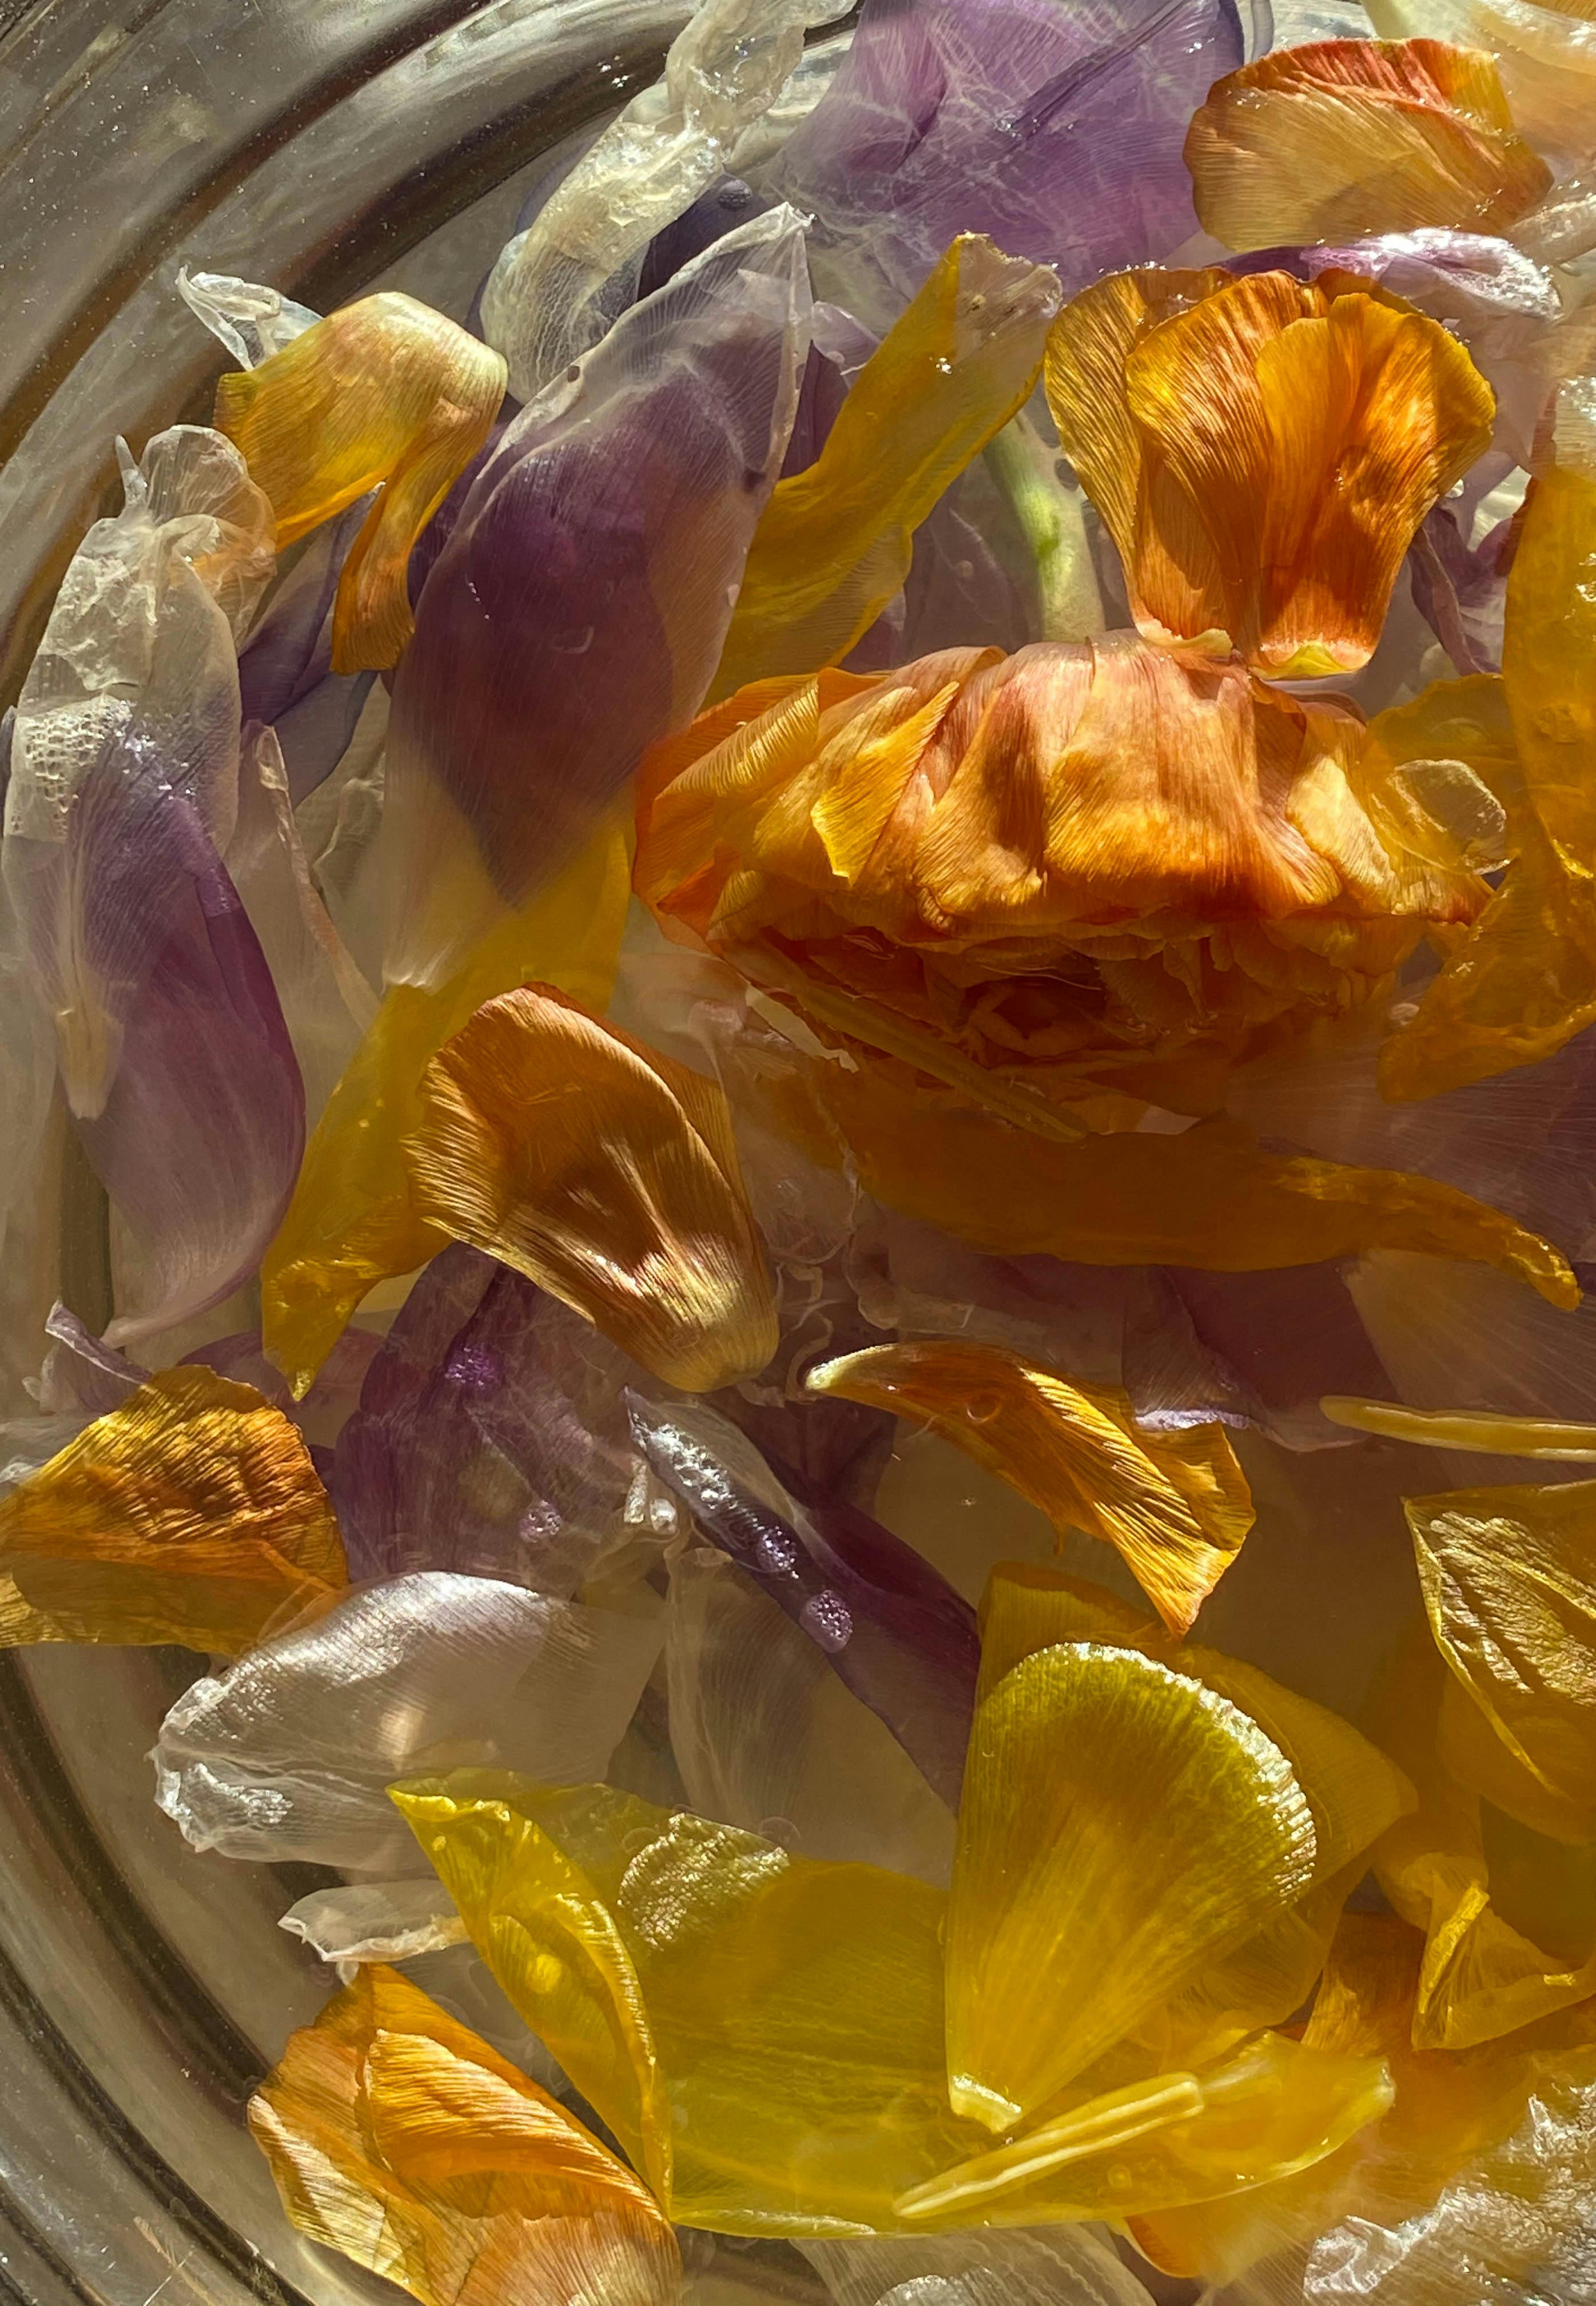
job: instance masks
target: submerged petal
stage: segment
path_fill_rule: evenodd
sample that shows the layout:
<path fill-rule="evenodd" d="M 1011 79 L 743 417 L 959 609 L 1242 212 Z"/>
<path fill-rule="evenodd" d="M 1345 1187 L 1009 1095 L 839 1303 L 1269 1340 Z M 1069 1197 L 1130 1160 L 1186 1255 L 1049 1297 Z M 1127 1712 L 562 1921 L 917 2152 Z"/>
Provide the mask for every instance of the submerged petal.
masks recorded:
<path fill-rule="evenodd" d="M 335 1996 L 314 2023 L 292 2035 L 282 2059 L 249 2103 L 250 2129 L 269 2161 L 289 2216 L 305 2234 L 406 2289 L 426 2306 L 485 2306 L 508 2295 L 570 2302 L 602 2298 L 618 2306 L 671 2306 L 680 2293 L 681 2267 L 675 2235 L 645 2185 L 546 2092 L 390 1968 L 374 1968 Z"/>
<path fill-rule="evenodd" d="M 155 1375 L 0 1500 L 0 1562 L 12 1593 L 0 1600 L 4 1639 L 166 1644 L 234 1655 L 258 1641 L 272 1622 L 327 1601 L 346 1583 L 346 1562 L 330 1504 L 298 1431 L 251 1388 L 231 1383 L 201 1366 L 184 1366 Z"/>
<path fill-rule="evenodd" d="M 1545 1459 L 1575 1460 L 1596 1458 L 1596 1425 L 1481 1410 L 1414 1409 L 1402 1403 L 1327 1395 L 1319 1406 L 1333 1422 L 1355 1430 L 1432 1448 Z"/>
<path fill-rule="evenodd" d="M 1035 2115 L 1086 2066 L 1211 1962 L 1240 1946 L 1292 1904 L 1313 1878 L 1317 1839 L 1311 1811 L 1283 1752 L 1255 1723 L 1216 1691 L 1137 1651 L 1075 1641 L 1028 1654 L 992 1687 L 977 1706 L 963 1797 L 947 1935 L 949 2094 L 956 2111 L 1000 2131 Z"/>
<path fill-rule="evenodd" d="M 503 358 L 456 324 L 406 295 L 382 291 L 336 312 L 299 334 L 252 370 L 229 372 L 218 383 L 215 422 L 243 453 L 253 478 L 271 500 L 279 550 L 375 489 L 379 493 L 339 575 L 333 625 L 332 669 L 340 673 L 395 663 L 414 628 L 405 584 L 410 551 L 454 480 L 483 444 L 505 390 Z"/>
<path fill-rule="evenodd" d="M 420 1123 L 405 1147 L 421 1219 L 497 1256 L 584 1314 L 648 1370 L 687 1390 L 708 1390 L 758 1372 L 774 1352 L 778 1336 L 769 1270 L 741 1181 L 725 1097 L 715 1082 L 604 1026 L 551 987 L 530 986 L 489 1003 L 442 1047 L 422 1077 Z"/>
<path fill-rule="evenodd" d="M 1201 1424 L 1157 1434 L 1139 1430 L 1127 1396 L 1117 1389 L 1081 1386 L 994 1345 L 937 1340 L 875 1347 L 811 1368 L 806 1384 L 926 1423 L 1030 1499 L 1061 1530 L 1079 1527 L 1118 1549 L 1174 1633 L 1187 1632 L 1201 1603 L 1233 1559 L 1254 1520 L 1249 1489 L 1222 1426 Z"/>
<path fill-rule="evenodd" d="M 1286 48 L 1248 64 L 1216 83 L 1193 117 L 1184 148 L 1202 227 L 1236 251 L 1431 226 L 1492 231 L 1511 224 L 1549 191 L 1552 173 L 1515 132 L 1493 59 L 1480 49 L 1459 49 L 1439 40 L 1334 39 Z"/>
<path fill-rule="evenodd" d="M 967 235 L 952 242 L 933 274 L 856 378 L 815 465 L 778 483 L 755 534 L 711 694 L 723 699 L 747 682 L 787 672 L 810 673 L 845 656 L 900 585 L 909 568 L 911 536 L 951 483 L 1023 404 L 1035 381 L 1060 289 L 1051 271 L 1007 256 L 978 235 Z"/>

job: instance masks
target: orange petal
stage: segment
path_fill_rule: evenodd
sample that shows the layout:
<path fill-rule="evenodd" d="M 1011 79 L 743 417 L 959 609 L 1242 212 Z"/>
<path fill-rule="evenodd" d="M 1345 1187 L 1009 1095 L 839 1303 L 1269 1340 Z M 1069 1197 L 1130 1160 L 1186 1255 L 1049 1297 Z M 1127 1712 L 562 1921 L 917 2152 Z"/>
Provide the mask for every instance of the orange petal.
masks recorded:
<path fill-rule="evenodd" d="M 313 2024 L 292 2035 L 280 2062 L 250 2102 L 249 2121 L 294 2224 L 310 2237 L 405 2288 L 426 2306 L 491 2306 L 500 2299 L 613 2299 L 620 2306 L 670 2306 L 680 2292 L 679 2252 L 669 2222 L 641 2181 L 538 2086 L 391 1969 L 373 1965 L 332 1999 Z"/>
<path fill-rule="evenodd" d="M 420 1123 L 405 1149 L 422 1219 L 503 1260 L 582 1313 L 653 1373 L 688 1390 L 707 1390 L 756 1373 L 773 1354 L 778 1337 L 770 1276 L 741 1180 L 724 1093 L 707 1078 L 626 1038 L 549 986 L 527 986 L 490 1002 L 448 1041 L 422 1076 Z"/>
<path fill-rule="evenodd" d="M 406 295 L 384 291 L 344 307 L 304 331 L 254 370 L 226 373 L 218 383 L 214 423 L 243 451 L 252 476 L 272 500 L 279 550 L 375 488 L 380 493 L 345 562 L 335 602 L 332 665 L 339 673 L 394 664 L 414 628 L 407 595 L 407 565 L 413 544 L 449 488 L 486 440 L 505 391 L 505 360 L 468 332 Z"/>
<path fill-rule="evenodd" d="M 1275 679 L 1357 670 L 1373 652 L 1402 559 L 1423 516 L 1488 444 L 1495 400 L 1461 346 L 1438 324 L 1380 294 L 1298 283 L 1283 273 L 1261 273 L 1201 291 L 1202 276 L 1176 275 L 1181 309 L 1156 320 L 1156 303 L 1104 281 L 1071 302 L 1054 325 L 1047 358 L 1048 395 L 1065 449 L 1122 548 L 1138 627 L 1154 639 L 1195 641 L 1221 653 L 1231 645 Z"/>
<path fill-rule="evenodd" d="M 1436 227 L 1495 234 L 1535 206 L 1551 187 L 1551 172 L 1515 131 L 1493 56 L 1435 40 L 1336 39 L 1280 50 L 1217 81 L 1192 119 L 1185 147 L 1198 216 L 1206 231 L 1237 251 Z"/>
<path fill-rule="evenodd" d="M 939 1339 L 870 1348 L 810 1369 L 807 1388 L 892 1411 L 929 1426 L 1028 1497 L 1063 1531 L 1077 1527 L 1117 1548 L 1173 1632 L 1188 1632 L 1202 1601 L 1233 1561 L 1254 1519 L 1250 1490 L 1223 1429 L 1215 1423 L 1158 1435 L 1138 1429 L 1128 1396 L 1115 1388 L 1080 1386 L 1002 1347 Z"/>
<path fill-rule="evenodd" d="M 157 1374 L 0 1500 L 0 1565 L 16 1594 L 0 1609 L 0 1639 L 180 1644 L 234 1655 L 260 1639 L 267 1630 L 347 1584 L 347 1570 L 333 1509 L 297 1429 L 250 1387 L 226 1380 L 202 1365 L 185 1365 Z"/>

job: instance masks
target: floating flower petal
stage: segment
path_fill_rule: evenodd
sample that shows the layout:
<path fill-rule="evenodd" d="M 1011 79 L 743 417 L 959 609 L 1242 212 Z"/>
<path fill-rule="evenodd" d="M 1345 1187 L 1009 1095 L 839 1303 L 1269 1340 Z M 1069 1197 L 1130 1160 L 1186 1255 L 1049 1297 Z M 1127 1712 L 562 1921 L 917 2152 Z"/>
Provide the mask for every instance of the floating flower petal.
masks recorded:
<path fill-rule="evenodd" d="M 1398 1402 L 1328 1396 L 1320 1403 L 1325 1414 L 1334 1422 L 1354 1430 L 1432 1448 L 1545 1459 L 1575 1460 L 1596 1458 L 1596 1425 L 1479 1410 L 1414 1409 Z"/>
<path fill-rule="evenodd" d="M 507 2295 L 569 2302 L 602 2298 L 616 2306 L 674 2306 L 682 2287 L 679 2246 L 658 2205 L 636 2177 L 546 2092 L 390 1968 L 366 1969 L 289 2042 L 282 2059 L 249 2103 L 250 2129 L 269 2159 L 290 2217 L 308 2236 L 406 2289 L 425 2306 L 487 2306 Z"/>
<path fill-rule="evenodd" d="M 475 1765 L 516 1767 L 558 1785 L 602 1778 L 633 1713 L 662 1638 L 657 1602 L 644 1592 L 634 1611 L 591 1609 L 488 1578 L 422 1571 L 355 1591 L 315 1620 L 252 1648 L 223 1672 L 197 1680 L 166 1713 L 154 1751 L 158 1804 L 193 1846 L 260 1862 L 307 1861 L 380 1873 L 414 1866 L 414 1848 L 385 1795 L 388 1786 L 446 1753 Z"/>
<path fill-rule="evenodd" d="M 466 1943 L 465 1927 L 434 1875 L 380 1883 L 354 1883 L 310 1893 L 280 1917 L 278 1926 L 307 1944 L 322 1961 L 384 1963 L 405 1960 Z"/>
<path fill-rule="evenodd" d="M 1202 227 L 1236 251 L 1424 227 L 1497 231 L 1538 204 L 1551 186 L 1551 171 L 1515 132 L 1492 57 L 1430 38 L 1396 42 L 1336 38 L 1287 48 L 1243 66 L 1216 84 L 1194 115 L 1184 148 Z"/>
<path fill-rule="evenodd" d="M 1592 122 L 1596 103 L 1596 54 L 1588 34 L 1589 14 L 1583 0 L 1375 0 L 1368 12 L 1377 31 L 1390 39 L 1421 34 L 1493 53 L 1514 116 L 1536 147 L 1568 164 L 1590 159 L 1592 151 Z"/>
<path fill-rule="evenodd" d="M 547 986 L 525 987 L 488 1004 L 447 1043 L 422 1077 L 420 1124 L 405 1148 L 422 1221 L 496 1255 L 585 1316 L 652 1372 L 688 1390 L 707 1390 L 756 1373 L 771 1359 L 778 1337 L 765 1253 L 746 1199 L 723 1092 L 704 1076 L 618 1033 Z"/>
<path fill-rule="evenodd" d="M 237 445 L 273 507 L 279 550 L 375 489 L 378 497 L 343 565 L 334 614 L 331 669 L 341 674 L 395 663 L 414 629 L 405 584 L 410 549 L 458 474 L 483 445 L 503 396 L 507 373 L 502 357 L 448 320 L 405 295 L 384 291 L 342 308 L 296 336 L 252 370 L 229 372 L 218 384 L 215 424 Z"/>
<path fill-rule="evenodd" d="M 1403 557 L 1424 514 L 1462 475 L 1489 440 L 1494 398 L 1460 345 L 1438 324 L 1376 291 L 1298 283 L 1285 274 L 1148 273 L 1114 276 L 1079 295 L 1060 316 L 1048 342 L 1046 390 L 1064 449 L 1122 551 L 1137 626 L 1151 638 L 1241 654 L 1275 679 L 1354 671 L 1373 652 Z"/>
<path fill-rule="evenodd" d="M 1284 1754 L 1252 1721 L 1211 1689 L 1136 1651 L 1075 1641 L 1026 1656 L 978 1704 L 966 1776 L 948 1927 L 947 2056 L 950 2098 L 956 2111 L 998 2131 L 1036 2117 L 1084 2068 L 1208 1965 L 1236 1949 L 1293 1904 L 1313 1878 L 1317 1841 L 1311 1811 Z"/>
<path fill-rule="evenodd" d="M 924 286 L 858 373 L 814 465 L 778 483 L 755 532 L 711 695 L 722 699 L 750 681 L 788 672 L 809 673 L 846 655 L 902 584 L 910 566 L 910 538 L 958 474 L 1023 405 L 1035 382 L 1060 289 L 1048 270 L 1004 255 L 987 240 L 967 234 L 952 243 Z"/>
<path fill-rule="evenodd" d="M 332 1509 L 299 1433 L 254 1391 L 196 1366 L 168 1370 L 149 1379 L 0 1500 L 0 1566 L 13 1592 L 0 1599 L 0 1627 L 5 1639 L 179 1644 L 232 1655 L 252 1645 L 273 1623 L 329 1601 L 347 1581 L 345 1560 Z"/>

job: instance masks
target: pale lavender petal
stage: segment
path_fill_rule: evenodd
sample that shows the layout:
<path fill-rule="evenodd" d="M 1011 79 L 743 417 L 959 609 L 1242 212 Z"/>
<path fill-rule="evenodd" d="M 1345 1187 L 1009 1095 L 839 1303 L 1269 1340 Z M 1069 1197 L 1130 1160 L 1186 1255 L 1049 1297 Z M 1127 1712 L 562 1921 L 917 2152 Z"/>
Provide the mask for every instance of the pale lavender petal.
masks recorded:
<path fill-rule="evenodd" d="M 788 1466 L 772 1467 L 735 1429 L 700 1402 L 667 1406 L 627 1394 L 633 1434 L 653 1472 L 690 1511 L 704 1534 L 755 1581 L 823 1651 L 844 1684 L 884 1722 L 936 1793 L 952 1806 L 958 1802 L 979 1661 L 979 1644 L 974 1611 L 921 1556 L 858 1509 L 826 1496 Z"/>
<path fill-rule="evenodd" d="M 337 518 L 314 533 L 254 628 L 238 662 L 243 721 L 274 727 L 281 745 L 293 799 L 296 806 L 330 774 L 346 751 L 376 675 L 368 671 L 338 676 L 331 671 L 331 631 L 335 596 L 346 557 L 370 509 L 371 498 L 362 498 Z"/>
<path fill-rule="evenodd" d="M 87 1422 L 114 1409 L 151 1375 L 149 1371 L 96 1337 L 76 1314 L 58 1301 L 46 1320 L 46 1332 L 51 1342 L 41 1370 L 38 1396 L 40 1409 L 49 1414 L 79 1414 Z"/>
<path fill-rule="evenodd" d="M 1418 531 L 1409 554 L 1410 578 L 1414 602 L 1442 644 L 1458 673 L 1498 672 L 1502 662 L 1506 582 L 1515 535 L 1512 519 L 1497 522 L 1472 549 L 1464 541 L 1454 512 L 1445 505 L 1434 507 Z"/>
<path fill-rule="evenodd" d="M 866 0 L 850 51 L 825 98 L 795 132 L 770 175 L 773 188 L 816 216 L 815 245 L 838 278 L 842 302 L 874 323 L 884 323 L 912 296 L 950 241 L 961 232 L 984 232 L 1010 255 L 1054 264 L 1071 293 L 1105 272 L 1166 257 L 1197 228 L 1182 145 L 1190 117 L 1213 81 L 1242 64 L 1246 48 L 1236 12 L 1223 0 L 1089 0 L 1064 8 L 1053 0 Z"/>
<path fill-rule="evenodd" d="M 434 1260 L 415 1285 L 363 1383 L 359 1407 L 340 1433 L 329 1484 L 354 1577 L 423 1567 L 501 1576 L 552 1593 L 573 1593 L 610 1536 L 636 1477 L 615 1369 L 631 1368 L 577 1315 L 493 1259 L 458 1244 Z"/>
<path fill-rule="evenodd" d="M 655 235 L 643 258 L 637 283 L 639 299 L 653 294 L 719 239 L 745 225 L 769 204 L 739 177 L 727 175 L 699 195 L 681 215 Z"/>

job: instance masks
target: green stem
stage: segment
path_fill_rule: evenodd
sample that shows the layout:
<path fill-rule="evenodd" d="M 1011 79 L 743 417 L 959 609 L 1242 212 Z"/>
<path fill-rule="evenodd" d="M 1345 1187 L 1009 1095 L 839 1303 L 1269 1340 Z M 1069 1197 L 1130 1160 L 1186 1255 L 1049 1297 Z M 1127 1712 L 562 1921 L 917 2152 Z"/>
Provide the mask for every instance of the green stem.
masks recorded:
<path fill-rule="evenodd" d="M 1055 457 L 1022 414 L 996 433 L 984 451 L 988 472 L 1011 509 L 1030 556 L 1041 638 L 1056 641 L 1080 641 L 1102 629 L 1103 613 L 1080 493 L 1058 479 Z"/>

